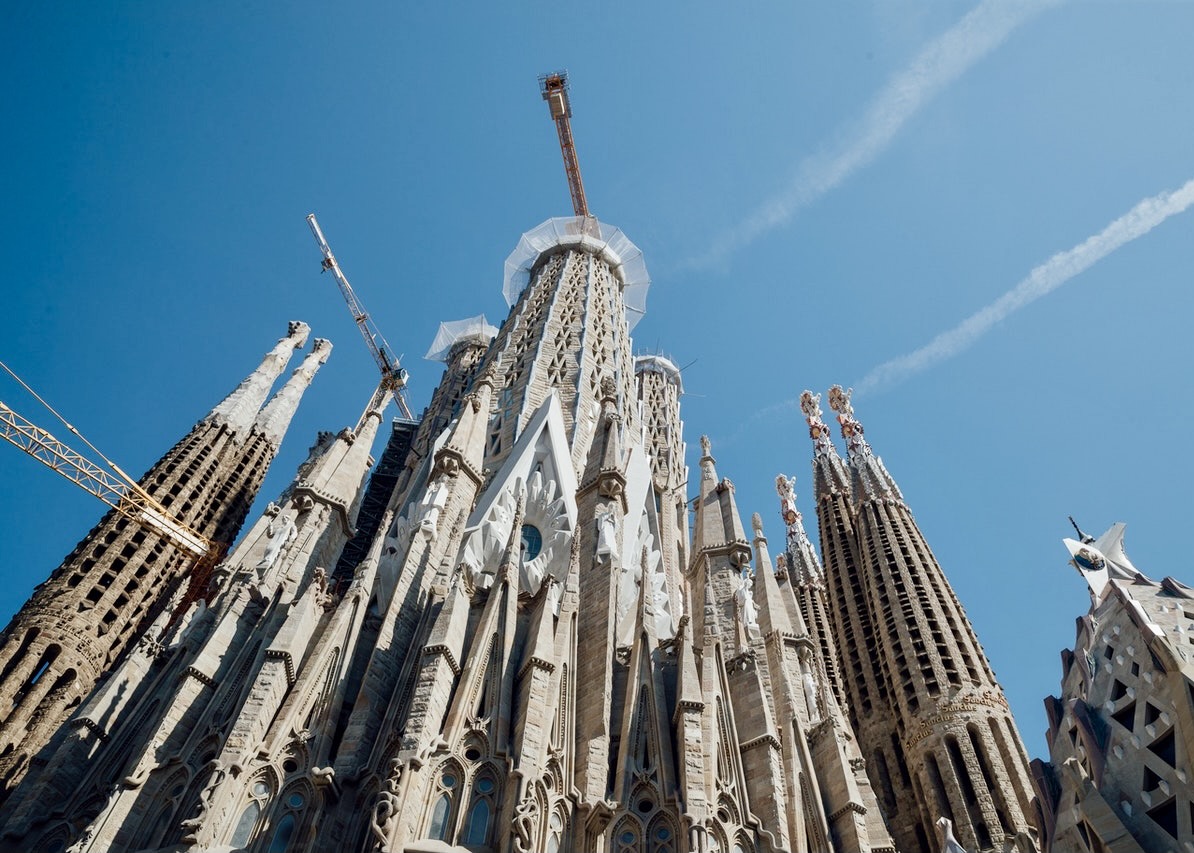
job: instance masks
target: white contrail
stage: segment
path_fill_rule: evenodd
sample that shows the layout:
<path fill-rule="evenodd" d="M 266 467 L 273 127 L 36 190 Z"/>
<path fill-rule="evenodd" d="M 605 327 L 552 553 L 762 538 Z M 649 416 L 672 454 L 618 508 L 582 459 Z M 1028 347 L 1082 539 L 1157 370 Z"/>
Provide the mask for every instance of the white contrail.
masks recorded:
<path fill-rule="evenodd" d="M 855 132 L 834 149 L 804 159 L 798 166 L 795 178 L 781 193 L 769 200 L 747 218 L 718 237 L 705 253 L 692 262 L 692 267 L 712 266 L 767 232 L 787 222 L 796 213 L 837 186 L 856 171 L 872 162 L 889 144 L 904 124 L 937 94 L 1004 41 L 1015 28 L 1057 0 L 1026 2 L 1019 0 L 984 0 L 950 29 L 922 49 L 909 66 L 890 79 L 871 102 Z"/>
<path fill-rule="evenodd" d="M 1144 235 L 1173 215 L 1181 213 L 1194 204 L 1194 178 L 1175 191 L 1161 193 L 1140 202 L 1097 234 L 1071 249 L 1059 253 L 1032 270 L 1028 276 L 1006 293 L 953 328 L 939 335 L 926 345 L 910 353 L 883 363 L 873 369 L 856 387 L 861 391 L 891 385 L 957 354 L 971 345 L 997 323 L 1016 311 L 1059 287 L 1123 245 Z"/>

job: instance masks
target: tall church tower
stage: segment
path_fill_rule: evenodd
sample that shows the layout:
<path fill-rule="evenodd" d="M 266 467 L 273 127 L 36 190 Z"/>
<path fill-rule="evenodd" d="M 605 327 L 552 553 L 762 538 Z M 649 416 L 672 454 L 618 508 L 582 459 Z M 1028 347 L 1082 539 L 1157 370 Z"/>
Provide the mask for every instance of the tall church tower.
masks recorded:
<path fill-rule="evenodd" d="M 830 576 L 833 622 L 844 657 L 847 691 L 858 737 L 898 847 L 905 850 L 931 849 L 939 817 L 952 819 L 959 842 L 968 850 L 1035 849 L 1029 832 L 1032 796 L 1026 757 L 1005 698 L 973 630 L 892 477 L 866 441 L 846 391 L 835 385 L 829 395 L 849 451 L 844 464 L 829 439 L 816 398 L 806 391 L 801 400 L 814 442 L 814 467 L 822 541 Z"/>
<path fill-rule="evenodd" d="M 186 578 L 190 560 L 160 538 L 113 510 L 86 536 L 16 614 L 0 640 L 0 695 L 12 698 L 0 706 L 0 802 L 26 773 L 30 763 L 72 712 L 155 619 Z M 262 409 L 271 388 L 295 350 L 305 345 L 310 327 L 296 321 L 255 370 L 142 477 L 139 485 L 177 517 L 213 541 L 227 543 L 236 537 L 303 392 L 331 347 L 322 340 L 272 401 Z"/>

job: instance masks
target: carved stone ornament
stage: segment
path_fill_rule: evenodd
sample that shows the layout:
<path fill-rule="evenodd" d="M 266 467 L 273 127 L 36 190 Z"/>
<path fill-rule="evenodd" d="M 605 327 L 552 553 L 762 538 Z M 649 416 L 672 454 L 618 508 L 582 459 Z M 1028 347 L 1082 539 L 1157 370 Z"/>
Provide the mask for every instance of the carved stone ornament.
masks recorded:
<path fill-rule="evenodd" d="M 265 550 L 261 559 L 255 567 L 259 577 L 263 578 L 266 572 L 273 567 L 284 548 L 297 536 L 297 526 L 293 518 L 288 514 L 276 514 L 266 528 L 267 541 Z"/>
<path fill-rule="evenodd" d="M 563 497 L 557 494 L 558 486 L 554 480 L 545 479 L 541 471 L 536 471 L 527 483 L 522 523 L 522 549 L 519 560 L 519 589 L 521 593 L 532 596 L 538 593 L 546 579 L 562 580 L 566 574 L 572 534 Z M 468 583 L 475 589 L 488 589 L 492 585 L 511 535 L 517 501 L 513 489 L 507 487 L 500 494 L 479 526 L 467 534 L 462 552 L 461 563 L 465 569 Z"/>
<path fill-rule="evenodd" d="M 744 568 L 738 576 L 736 582 L 734 595 L 735 605 L 735 613 L 741 629 L 740 640 L 743 646 L 747 645 L 751 640 L 757 639 L 761 636 L 758 621 L 757 609 L 753 599 L 751 578 L 748 570 Z"/>
<path fill-rule="evenodd" d="M 836 412 L 841 416 L 848 418 L 852 418 L 854 411 L 851 403 L 852 389 L 843 390 L 841 385 L 835 385 L 830 388 L 829 395 L 829 404 L 832 410 Z"/>
<path fill-rule="evenodd" d="M 441 513 L 447 502 L 450 490 L 449 476 L 439 476 L 427 488 L 417 508 L 418 528 L 421 534 L 428 539 L 434 539 L 438 532 L 438 526 Z"/>
<path fill-rule="evenodd" d="M 796 507 L 796 495 L 794 489 L 795 476 L 790 478 L 781 474 L 776 477 L 776 488 L 781 504 L 781 515 L 785 523 L 790 526 L 795 524 L 802 518 Z"/>
<path fill-rule="evenodd" d="M 617 506 L 613 504 L 602 504 L 596 508 L 597 539 L 596 555 L 599 563 L 608 563 L 617 550 Z"/>

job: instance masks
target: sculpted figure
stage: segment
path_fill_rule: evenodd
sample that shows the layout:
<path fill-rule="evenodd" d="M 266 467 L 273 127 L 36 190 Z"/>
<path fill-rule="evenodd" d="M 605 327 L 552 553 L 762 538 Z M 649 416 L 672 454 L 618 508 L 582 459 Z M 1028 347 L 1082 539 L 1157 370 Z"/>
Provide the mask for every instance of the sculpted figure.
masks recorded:
<path fill-rule="evenodd" d="M 432 483 L 420 504 L 420 516 L 419 527 L 420 531 L 426 538 L 431 539 L 436 536 L 440 514 L 447 502 L 449 489 L 446 478 L 441 476 Z"/>
<path fill-rule="evenodd" d="M 736 610 L 745 640 L 757 639 L 760 635 L 757 619 L 757 610 L 752 596 L 751 581 L 748 568 L 744 568 L 738 578 L 735 593 Z"/>
<path fill-rule="evenodd" d="M 469 578 L 474 587 L 487 589 L 492 586 L 494 575 L 509 538 L 513 522 L 515 498 L 507 489 L 495 501 L 487 517 L 478 528 L 473 530 L 467 537 L 462 562 L 469 574 Z"/>
<path fill-rule="evenodd" d="M 597 558 L 603 562 L 608 561 L 616 551 L 616 514 L 614 505 L 610 504 L 598 506 L 596 518 L 598 528 L 597 547 Z"/>
<path fill-rule="evenodd" d="M 671 603 L 666 586 L 666 577 L 663 571 L 658 570 L 651 573 L 652 594 L 655 616 L 657 636 L 661 639 L 670 639 L 674 637 L 676 632 L 674 621 L 670 608 Z"/>
<path fill-rule="evenodd" d="M 817 690 L 811 667 L 810 656 L 806 649 L 800 656 L 801 675 L 808 715 L 811 722 L 819 722 L 820 716 L 817 699 Z"/>
<path fill-rule="evenodd" d="M 297 536 L 297 527 L 292 517 L 288 514 L 279 514 L 273 518 L 266 530 L 268 540 L 264 554 L 256 567 L 259 576 L 263 579 L 265 574 L 275 563 L 284 547 Z"/>

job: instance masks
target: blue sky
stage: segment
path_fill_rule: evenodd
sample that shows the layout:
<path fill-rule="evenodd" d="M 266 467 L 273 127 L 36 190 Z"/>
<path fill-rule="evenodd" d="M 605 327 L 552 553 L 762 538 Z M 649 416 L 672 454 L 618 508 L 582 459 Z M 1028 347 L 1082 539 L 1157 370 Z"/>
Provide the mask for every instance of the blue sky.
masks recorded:
<path fill-rule="evenodd" d="M 1178 549 L 1188 523 L 1193 216 L 1182 193 L 1136 207 L 1193 179 L 1194 5 L 1183 3 L 853 3 L 824 4 L 604 4 L 440 5 L 430 4 L 109 4 L 104 8 L 25 5 L 7 15 L 9 37 L 0 61 L 9 92 L 0 176 L 0 225 L 8 255 L 0 355 L 127 471 L 141 473 L 252 368 L 294 318 L 337 345 L 307 396 L 261 495 L 283 488 L 316 432 L 353 423 L 372 392 L 376 373 L 302 220 L 314 210 L 357 292 L 411 372 L 414 407 L 427 402 L 441 367 L 421 360 L 439 322 L 483 312 L 500 322 L 502 263 L 524 230 L 571 208 L 554 133 L 535 76 L 562 67 L 571 73 L 578 154 L 592 211 L 624 229 L 644 251 L 654 281 L 635 349 L 668 354 L 685 369 L 687 440 L 709 433 L 720 472 L 735 482 L 743 514 L 760 511 L 773 542 L 783 539 L 772 485 L 777 472 L 791 473 L 811 528 L 810 443 L 794 402 L 802 389 L 866 383 L 855 397 L 856 413 L 899 484 L 991 656 L 1032 755 L 1044 753 L 1042 697 L 1058 689 L 1059 658 L 1089 600 L 1060 543 L 1072 513 L 1092 534 L 1125 520 L 1129 553 L 1145 574 L 1194 580 Z M 99 517 L 102 505 L 11 448 L 0 453 L 0 560 L 6 568 L 0 611 L 12 613 Z M 875 369 L 918 350 L 987 306 L 1003 304 L 953 351 L 894 373 Z M 10 382 L 0 398 L 52 430 L 54 425 Z"/>

